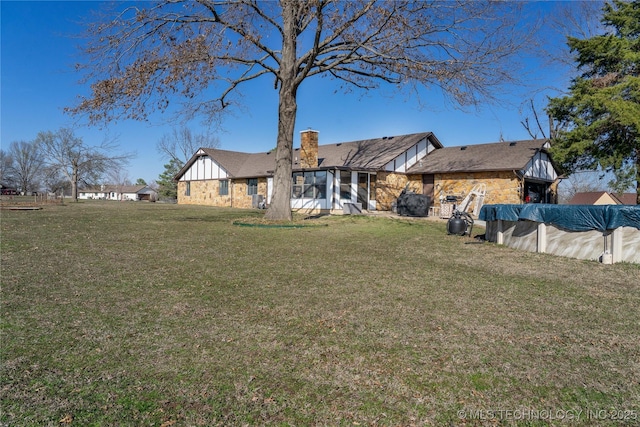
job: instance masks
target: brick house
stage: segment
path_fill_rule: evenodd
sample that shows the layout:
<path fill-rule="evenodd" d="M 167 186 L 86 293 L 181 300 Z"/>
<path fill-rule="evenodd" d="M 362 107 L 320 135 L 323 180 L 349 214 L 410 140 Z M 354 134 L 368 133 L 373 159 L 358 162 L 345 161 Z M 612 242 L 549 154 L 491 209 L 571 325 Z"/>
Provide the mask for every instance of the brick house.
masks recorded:
<path fill-rule="evenodd" d="M 428 132 L 324 145 L 318 145 L 318 131 L 302 131 L 300 148 L 294 148 L 291 209 L 308 212 L 342 212 L 346 203 L 360 204 L 363 210 L 391 211 L 400 192 L 405 188 L 430 196 L 433 206 L 438 207 L 445 195 L 463 197 L 480 181 L 486 185 L 485 203 L 523 203 L 529 193 L 536 193 L 542 201 L 552 201 L 557 174 L 546 152 L 547 142 L 543 140 L 524 141 L 445 148 L 432 132 Z M 248 153 L 206 148 L 200 148 L 177 174 L 175 178 L 178 184 L 178 203 L 245 208 L 258 207 L 262 202 L 269 203 L 272 194 L 275 154 L 271 152 L 261 153 Z"/>

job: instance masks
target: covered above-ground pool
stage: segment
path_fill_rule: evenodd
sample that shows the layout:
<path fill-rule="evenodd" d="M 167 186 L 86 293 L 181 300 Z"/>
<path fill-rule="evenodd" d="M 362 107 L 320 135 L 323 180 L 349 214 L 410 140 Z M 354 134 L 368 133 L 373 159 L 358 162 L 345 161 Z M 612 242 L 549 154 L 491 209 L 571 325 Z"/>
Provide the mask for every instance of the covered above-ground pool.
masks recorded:
<path fill-rule="evenodd" d="M 616 205 L 568 205 L 527 204 L 523 205 L 484 205 L 478 219 L 486 221 L 486 236 L 487 240 L 515 248 L 536 252 L 541 252 L 582 259 L 600 260 L 605 263 L 624 262 L 640 263 L 640 206 Z"/>

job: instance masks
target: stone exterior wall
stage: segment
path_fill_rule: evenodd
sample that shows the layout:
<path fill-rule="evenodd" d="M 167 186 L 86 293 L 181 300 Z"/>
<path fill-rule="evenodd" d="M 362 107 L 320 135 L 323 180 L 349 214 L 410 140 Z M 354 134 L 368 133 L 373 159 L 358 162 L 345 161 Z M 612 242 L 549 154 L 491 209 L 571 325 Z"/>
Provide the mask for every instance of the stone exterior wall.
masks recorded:
<path fill-rule="evenodd" d="M 223 207 L 252 208 L 252 196 L 247 194 L 248 179 L 241 179 L 239 180 L 229 180 L 229 188 L 228 195 L 219 195 L 220 180 L 212 180 L 190 181 L 190 196 L 185 195 L 186 191 L 187 182 L 183 181 L 178 182 L 178 186 L 177 191 L 179 204 L 187 204 Z M 263 195 L 266 201 L 267 193 L 267 178 L 258 178 L 258 194 Z"/>
<path fill-rule="evenodd" d="M 517 204 L 522 203 L 520 196 L 520 181 L 512 171 L 499 172 L 435 174 L 434 181 L 434 198 L 432 202 L 434 206 L 440 206 L 440 196 L 455 195 L 461 200 L 467 195 L 476 184 L 484 183 L 487 189 L 484 204 Z M 182 181 L 178 182 L 178 203 L 183 204 L 192 204 L 223 207 L 246 208 L 252 208 L 252 196 L 247 194 L 248 179 L 229 180 L 229 194 L 225 196 L 219 196 L 219 180 L 190 181 L 191 189 L 191 196 L 185 196 L 186 182 Z M 391 172 L 377 172 L 376 183 L 376 209 L 382 211 L 391 211 L 393 205 L 404 188 L 409 184 L 409 190 L 422 195 L 422 176 L 399 174 Z M 267 195 L 267 178 L 258 178 L 258 194 L 263 195 L 266 201 Z"/>
<path fill-rule="evenodd" d="M 402 174 L 398 174 L 391 172 L 378 172 L 376 176 L 376 210 L 385 211 L 391 211 L 393 204 L 407 184 L 410 183 L 409 190 L 422 194 L 421 181 L 421 176 L 417 176 L 419 182 L 415 182 L 415 176 L 409 176 Z"/>
<path fill-rule="evenodd" d="M 252 209 L 252 195 L 247 195 L 248 179 L 239 179 L 241 180 L 234 181 L 232 187 L 234 188 L 229 192 L 233 194 L 233 208 Z M 258 185 L 257 194 L 262 195 L 266 201 L 267 199 L 267 178 L 258 178 Z"/>
<path fill-rule="evenodd" d="M 210 206 L 227 207 L 231 206 L 231 199 L 230 195 L 223 196 L 219 195 L 219 180 L 202 180 L 198 181 L 179 181 L 177 189 L 178 203 L 182 204 L 205 205 Z M 187 182 L 190 182 L 190 196 L 186 195 Z"/>
<path fill-rule="evenodd" d="M 456 173 L 435 174 L 434 185 L 435 185 L 434 198 L 434 206 L 440 206 L 440 198 L 449 195 L 457 196 L 460 201 L 470 192 L 475 185 L 483 183 L 486 185 L 486 192 L 484 204 L 517 204 L 522 203 L 520 194 L 521 182 L 512 171 L 502 171 L 499 172 Z"/>

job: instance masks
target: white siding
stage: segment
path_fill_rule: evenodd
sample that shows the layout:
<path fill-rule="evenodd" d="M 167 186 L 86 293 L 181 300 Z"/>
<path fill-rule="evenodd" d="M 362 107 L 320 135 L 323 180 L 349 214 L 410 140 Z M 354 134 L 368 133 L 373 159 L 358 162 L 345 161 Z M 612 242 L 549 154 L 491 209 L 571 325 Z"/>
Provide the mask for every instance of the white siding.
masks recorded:
<path fill-rule="evenodd" d="M 84 191 L 80 190 L 79 192 L 78 190 L 78 199 L 108 199 L 110 193 L 102 191 Z"/>
<path fill-rule="evenodd" d="M 412 166 L 424 158 L 427 154 L 436 148 L 426 138 L 417 144 L 411 147 L 407 150 L 385 165 L 385 171 L 404 173 Z"/>
<path fill-rule="evenodd" d="M 213 161 L 205 161 L 208 159 L 203 157 L 204 169 L 204 175 L 208 177 L 211 177 L 213 174 Z"/>
<path fill-rule="evenodd" d="M 294 209 L 315 210 L 326 209 L 330 209 L 330 204 L 328 199 L 312 199 L 305 198 L 301 199 L 291 199 L 291 208 Z"/>
<path fill-rule="evenodd" d="M 538 179 L 551 182 L 555 181 L 557 178 L 557 174 L 553 167 L 547 154 L 539 151 L 528 163 L 524 171 L 524 176 L 527 178 Z"/>
<path fill-rule="evenodd" d="M 204 155 L 200 157 L 188 168 L 180 179 L 180 181 L 207 180 L 205 179 L 227 179 L 229 174 L 216 162 L 208 156 Z"/>

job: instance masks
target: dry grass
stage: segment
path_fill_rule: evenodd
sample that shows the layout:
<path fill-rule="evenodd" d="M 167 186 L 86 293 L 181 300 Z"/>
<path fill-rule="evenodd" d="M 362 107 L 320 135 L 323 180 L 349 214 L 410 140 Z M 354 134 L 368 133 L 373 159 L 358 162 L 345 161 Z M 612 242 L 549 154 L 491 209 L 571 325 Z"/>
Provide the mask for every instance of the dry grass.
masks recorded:
<path fill-rule="evenodd" d="M 363 217 L 326 217 L 314 221 L 323 227 L 283 228 L 234 226 L 233 221 L 260 223 L 261 213 L 159 204 L 103 202 L 47 207 L 37 212 L 2 211 L 2 336 L 1 407 L 0 422 L 10 425 L 158 425 L 476 425 L 621 424 L 614 416 L 625 417 L 628 424 L 640 423 L 640 267 L 628 264 L 606 265 L 518 251 L 490 244 L 469 244 L 466 238 L 446 235 L 444 223 Z"/>

